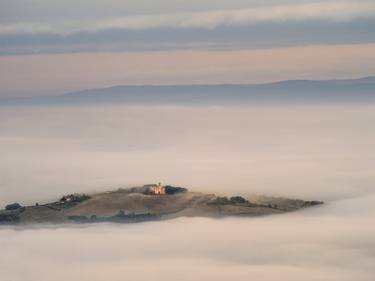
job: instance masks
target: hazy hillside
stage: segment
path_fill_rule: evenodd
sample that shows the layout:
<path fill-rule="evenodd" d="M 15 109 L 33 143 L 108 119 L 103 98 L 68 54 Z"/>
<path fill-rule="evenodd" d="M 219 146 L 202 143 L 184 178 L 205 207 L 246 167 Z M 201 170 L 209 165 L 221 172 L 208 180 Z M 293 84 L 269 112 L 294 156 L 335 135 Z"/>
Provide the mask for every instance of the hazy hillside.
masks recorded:
<path fill-rule="evenodd" d="M 359 79 L 314 81 L 312 80 L 294 80 L 263 84 L 233 84 L 211 85 L 162 85 L 118 86 L 107 88 L 92 89 L 64 94 L 59 96 L 43 97 L 11 98 L 0 98 L 0 105 L 41 105 L 48 104 L 52 105 L 67 104 L 116 104 L 120 103 L 125 104 L 144 104 L 148 105 L 159 104 L 197 104 L 201 105 L 210 104 L 232 104 L 255 103 L 296 103 L 311 102 L 315 103 L 350 102 L 375 102 L 375 77 L 368 77 Z"/>
<path fill-rule="evenodd" d="M 306 201 L 282 198 L 278 199 L 263 196 L 261 201 L 256 202 L 250 201 L 241 196 L 223 197 L 212 194 L 207 194 L 189 191 L 185 188 L 152 184 L 128 189 L 120 189 L 107 192 L 88 195 L 84 194 L 71 194 L 63 196 L 60 200 L 45 204 L 37 204 L 29 206 L 23 206 L 18 203 L 7 204 L 4 210 L 0 210 L 0 224 L 39 223 L 47 223 L 78 222 L 82 223 L 107 222 L 135 222 L 183 217 L 211 217 L 246 216 L 250 217 L 283 213 L 323 204 L 319 201 Z"/>

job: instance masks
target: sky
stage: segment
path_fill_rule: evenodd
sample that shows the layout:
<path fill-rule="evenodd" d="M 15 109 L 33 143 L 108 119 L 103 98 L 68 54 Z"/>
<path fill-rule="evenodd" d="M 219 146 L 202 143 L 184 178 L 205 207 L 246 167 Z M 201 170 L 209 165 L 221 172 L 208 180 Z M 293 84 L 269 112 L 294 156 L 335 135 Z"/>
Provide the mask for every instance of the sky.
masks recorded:
<path fill-rule="evenodd" d="M 374 104 L 306 104 L 297 105 L 276 104 L 234 106 L 70 106 L 1 107 L 0 114 L 0 207 L 16 201 L 25 205 L 52 201 L 66 193 L 103 191 L 155 182 L 187 187 L 191 190 L 217 194 L 249 196 L 255 194 L 325 201 L 322 206 L 288 214 L 257 218 L 232 218 L 217 220 L 202 218 L 182 218 L 171 221 L 124 225 L 12 227 L 0 226 L 0 276 L 3 281 L 66 280 L 124 280 L 124 275 L 131 280 L 247 280 L 370 281 L 374 280 L 375 246 L 375 195 Z M 125 0 L 0 0 L 0 97 L 55 95 L 90 88 L 135 84 L 180 84 L 259 83 L 290 79 L 343 79 L 375 75 L 375 2 L 370 0 Z"/>
<path fill-rule="evenodd" d="M 0 4 L 0 96 L 18 96 L 55 95 L 74 90 L 123 84 L 175 84 L 206 83 L 257 83 L 287 79 L 315 79 L 348 78 L 375 75 L 375 67 L 373 51 L 375 40 L 375 3 L 371 1 L 338 0 L 318 1 L 252 1 L 237 0 L 231 1 L 196 0 L 185 1 L 158 0 L 156 5 L 145 0 L 137 1 L 96 1 L 80 0 L 74 1 L 20 0 L 16 1 L 2 0 Z"/>

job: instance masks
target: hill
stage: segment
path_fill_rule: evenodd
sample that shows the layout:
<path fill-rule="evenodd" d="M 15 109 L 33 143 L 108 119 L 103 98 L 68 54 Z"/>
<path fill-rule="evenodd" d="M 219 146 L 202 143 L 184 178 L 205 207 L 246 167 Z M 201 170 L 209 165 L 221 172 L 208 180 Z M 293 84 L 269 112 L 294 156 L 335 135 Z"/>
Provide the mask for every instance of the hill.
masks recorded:
<path fill-rule="evenodd" d="M 256 103 L 303 103 L 307 102 L 311 103 L 354 102 L 375 102 L 375 76 L 357 79 L 335 80 L 292 80 L 273 83 L 261 84 L 232 84 L 210 85 L 158 85 L 118 86 L 106 88 L 92 89 L 64 94 L 59 96 L 17 97 L 0 98 L 0 106 L 31 105 L 74 105 L 107 104 L 165 105 L 218 105 Z"/>
<path fill-rule="evenodd" d="M 195 192 L 191 192 L 184 188 L 179 187 L 155 185 L 146 185 L 141 187 L 137 187 L 87 195 L 83 194 L 73 194 L 67 195 L 56 201 L 47 204 L 30 206 L 22 206 L 17 203 L 7 205 L 5 209 L 0 211 L 0 223 L 5 224 L 55 223 L 88 223 L 109 222 L 126 223 L 170 219 L 185 216 L 190 217 L 212 217 L 217 218 L 231 216 L 256 216 L 276 214 L 293 211 L 303 208 L 323 204 L 319 201 L 309 201 L 264 197 L 259 197 L 249 200 L 240 196 L 222 197 L 211 194 L 206 194 Z"/>

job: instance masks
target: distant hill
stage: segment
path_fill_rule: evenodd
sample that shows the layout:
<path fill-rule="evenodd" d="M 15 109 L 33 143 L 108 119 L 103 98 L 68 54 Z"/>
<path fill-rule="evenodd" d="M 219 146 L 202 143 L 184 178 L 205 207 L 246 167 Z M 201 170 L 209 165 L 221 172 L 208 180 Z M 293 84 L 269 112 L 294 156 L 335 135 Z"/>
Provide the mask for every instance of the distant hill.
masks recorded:
<path fill-rule="evenodd" d="M 54 96 L 0 98 L 0 106 L 21 105 L 70 105 L 103 104 L 170 105 L 215 105 L 259 103 L 344 103 L 358 102 L 361 103 L 375 102 L 375 77 L 365 77 L 367 78 L 339 80 L 292 80 L 263 84 L 230 84 L 208 85 L 161 85 L 117 86 L 106 88 L 91 89 Z"/>

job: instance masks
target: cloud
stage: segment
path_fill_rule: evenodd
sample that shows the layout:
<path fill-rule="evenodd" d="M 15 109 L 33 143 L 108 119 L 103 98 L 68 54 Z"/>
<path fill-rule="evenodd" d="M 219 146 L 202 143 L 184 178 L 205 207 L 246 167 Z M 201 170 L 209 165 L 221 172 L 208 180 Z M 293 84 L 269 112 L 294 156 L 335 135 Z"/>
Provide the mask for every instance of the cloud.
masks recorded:
<path fill-rule="evenodd" d="M 248 25 L 223 25 L 212 28 L 200 28 L 186 27 L 182 28 L 160 27 L 148 29 L 139 29 L 133 30 L 127 29 L 111 28 L 90 32 L 79 32 L 63 35 L 45 32 L 30 34 L 6 34 L 0 35 L 0 55 L 9 55 L 43 53 L 97 52 L 134 52 L 190 49 L 201 50 L 255 49 L 260 48 L 275 48 L 295 46 L 373 43 L 375 39 L 372 33 L 375 20 L 365 19 L 346 22 L 318 21 L 302 21 L 297 24 L 291 21 L 279 22 L 267 22 Z"/>
<path fill-rule="evenodd" d="M 342 22 L 357 19 L 375 18 L 375 3 L 372 1 L 363 1 L 356 3 L 349 1 L 338 1 L 336 2 L 323 2 L 313 3 L 291 4 L 228 10 L 215 10 L 199 12 L 141 15 L 131 15 L 124 17 L 110 18 L 92 21 L 88 20 L 81 21 L 77 20 L 73 20 L 66 22 L 55 22 L 51 21 L 47 23 L 28 22 L 24 22 L 5 24 L 0 24 L 0 34 L 17 34 L 50 33 L 64 35 L 79 32 L 94 32 L 111 29 L 139 30 L 159 28 L 196 28 L 211 29 L 219 26 L 238 25 L 246 25 L 264 22 L 302 21 L 311 20 L 326 20 Z"/>
<path fill-rule="evenodd" d="M 345 1 L 337 2 L 322 2 L 261 6 L 251 8 L 214 10 L 194 12 L 140 15 L 130 15 L 123 17 L 110 17 L 94 19 L 84 17 L 80 20 L 75 19 L 4 23 L 0 25 L 0 55 L 8 55 L 46 53 L 94 52 L 148 51 L 187 49 L 275 48 L 279 47 L 300 46 L 324 44 L 338 44 L 369 43 L 374 42 L 373 29 L 375 22 L 375 3 L 366 1 L 356 3 Z"/>
<path fill-rule="evenodd" d="M 161 27 L 188 28 L 213 28 L 223 25 L 243 25 L 269 21 L 274 22 L 295 21 L 318 20 L 346 21 L 358 18 L 362 18 L 375 17 L 375 4 L 370 2 L 356 4 L 349 2 L 323 3 L 302 4 L 252 8 L 247 9 L 214 11 L 190 13 L 186 14 L 143 16 L 135 16 L 124 18 L 113 19 L 99 23 L 91 28 L 87 28 L 87 31 L 93 31 L 110 28 L 137 29 L 143 29 Z"/>

